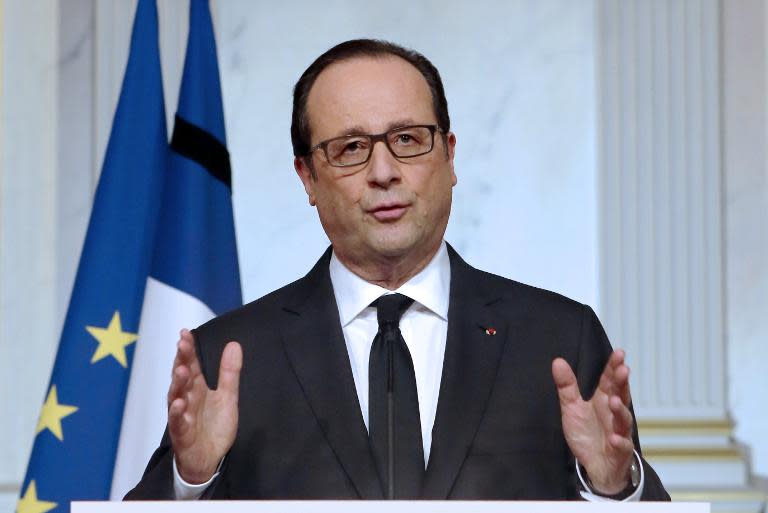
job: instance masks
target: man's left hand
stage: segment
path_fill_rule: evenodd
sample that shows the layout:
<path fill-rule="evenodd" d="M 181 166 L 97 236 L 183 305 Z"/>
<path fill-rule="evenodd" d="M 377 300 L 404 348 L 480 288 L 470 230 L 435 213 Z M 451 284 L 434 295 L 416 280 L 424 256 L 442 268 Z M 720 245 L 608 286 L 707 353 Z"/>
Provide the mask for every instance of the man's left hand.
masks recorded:
<path fill-rule="evenodd" d="M 570 450 L 586 470 L 595 492 L 605 495 L 611 495 L 621 492 L 629 484 L 629 469 L 633 459 L 634 444 L 632 439 L 633 421 L 630 410 L 629 369 L 624 363 L 625 352 L 617 349 L 611 355 L 604 369 L 593 397 L 587 401 L 582 399 L 576 378 L 569 364 L 563 358 L 556 358 L 552 364 L 552 372 L 559 396 L 563 431 Z"/>

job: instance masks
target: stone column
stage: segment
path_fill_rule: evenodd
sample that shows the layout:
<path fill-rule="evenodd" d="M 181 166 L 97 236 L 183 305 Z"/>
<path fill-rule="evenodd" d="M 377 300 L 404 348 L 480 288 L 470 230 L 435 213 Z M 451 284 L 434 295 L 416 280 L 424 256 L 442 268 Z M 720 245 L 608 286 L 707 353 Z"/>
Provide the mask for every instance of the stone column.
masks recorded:
<path fill-rule="evenodd" d="M 634 405 L 640 421 L 640 434 L 646 454 L 676 498 L 718 500 L 715 510 L 735 497 L 733 490 L 745 490 L 749 480 L 745 459 L 731 440 L 732 427 L 727 408 L 724 318 L 720 89 L 720 7 L 717 0 L 599 0 L 597 9 L 598 161 L 601 314 L 613 344 L 626 348 L 633 371 L 631 380 Z M 758 511 L 761 497 L 748 493 L 740 495 L 737 510 Z M 705 487 L 710 495 L 700 496 L 690 491 Z"/>
<path fill-rule="evenodd" d="M 0 510 L 13 512 L 32 442 L 36 420 L 48 380 L 57 330 L 56 293 L 58 248 L 55 228 L 58 211 L 57 193 L 59 181 L 56 175 L 57 147 L 56 131 L 57 115 L 58 3 L 52 0 L 36 2 L 0 2 L 0 409 L 3 413 L 0 432 Z"/>

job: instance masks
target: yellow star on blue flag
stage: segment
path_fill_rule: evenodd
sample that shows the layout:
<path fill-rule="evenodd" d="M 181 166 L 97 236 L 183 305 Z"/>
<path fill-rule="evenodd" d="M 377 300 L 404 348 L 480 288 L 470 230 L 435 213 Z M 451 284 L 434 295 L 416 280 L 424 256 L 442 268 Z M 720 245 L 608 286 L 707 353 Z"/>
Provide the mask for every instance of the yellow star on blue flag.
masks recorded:
<path fill-rule="evenodd" d="M 61 420 L 66 417 L 77 411 L 78 408 L 70 405 L 60 404 L 58 400 L 56 385 L 52 385 L 45 402 L 42 408 L 36 429 L 35 434 L 39 434 L 43 430 L 48 429 L 58 440 L 63 441 L 63 434 Z"/>
<path fill-rule="evenodd" d="M 57 507 L 58 504 L 55 502 L 39 500 L 37 496 L 36 480 L 31 480 L 24 495 L 20 499 L 17 504 L 16 513 L 45 513 Z"/>
<path fill-rule="evenodd" d="M 98 342 L 98 346 L 91 359 L 92 364 L 108 356 L 112 356 L 120 363 L 122 367 L 127 368 L 127 359 L 125 347 L 137 340 L 138 335 L 134 333 L 124 332 L 122 328 L 119 311 L 115 311 L 107 328 L 101 328 L 87 325 L 86 329 Z"/>

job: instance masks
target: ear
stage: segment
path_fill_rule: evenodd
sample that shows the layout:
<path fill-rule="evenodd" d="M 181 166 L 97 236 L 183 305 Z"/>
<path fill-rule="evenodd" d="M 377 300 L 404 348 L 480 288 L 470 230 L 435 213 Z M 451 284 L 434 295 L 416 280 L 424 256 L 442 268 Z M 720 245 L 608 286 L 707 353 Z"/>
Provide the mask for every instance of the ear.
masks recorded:
<path fill-rule="evenodd" d="M 310 168 L 305 159 L 301 157 L 294 157 L 294 167 L 299 177 L 303 184 L 309 200 L 309 205 L 315 206 L 316 200 L 313 190 L 315 180 L 314 173 Z"/>
<path fill-rule="evenodd" d="M 452 181 L 452 185 L 455 186 L 457 183 L 457 177 L 455 173 L 454 164 L 455 151 L 456 141 L 456 137 L 453 132 L 449 132 L 445 139 L 446 143 Z"/>

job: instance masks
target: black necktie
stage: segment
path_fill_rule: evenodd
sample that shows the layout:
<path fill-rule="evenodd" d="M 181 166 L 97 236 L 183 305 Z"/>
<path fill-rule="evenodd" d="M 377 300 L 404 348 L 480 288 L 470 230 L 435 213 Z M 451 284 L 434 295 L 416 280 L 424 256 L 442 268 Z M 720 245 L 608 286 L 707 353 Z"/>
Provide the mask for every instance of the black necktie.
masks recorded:
<path fill-rule="evenodd" d="M 377 310 L 379 328 L 371 349 L 369 363 L 369 435 L 376 464 L 387 499 L 411 499 L 420 498 L 424 469 L 424 458 L 418 400 L 413 364 L 410 354 L 401 334 L 398 321 L 414 300 L 400 294 L 389 294 L 381 297 L 372 304 Z"/>

